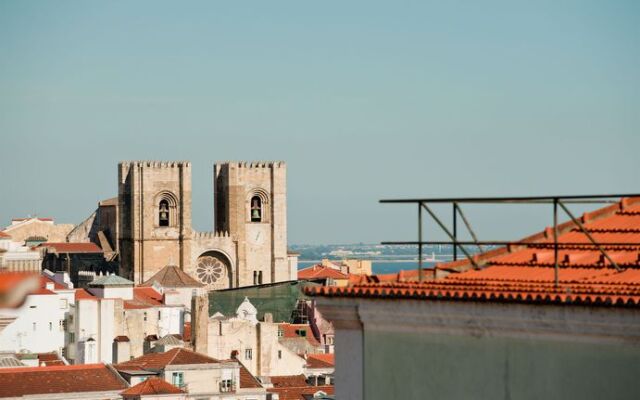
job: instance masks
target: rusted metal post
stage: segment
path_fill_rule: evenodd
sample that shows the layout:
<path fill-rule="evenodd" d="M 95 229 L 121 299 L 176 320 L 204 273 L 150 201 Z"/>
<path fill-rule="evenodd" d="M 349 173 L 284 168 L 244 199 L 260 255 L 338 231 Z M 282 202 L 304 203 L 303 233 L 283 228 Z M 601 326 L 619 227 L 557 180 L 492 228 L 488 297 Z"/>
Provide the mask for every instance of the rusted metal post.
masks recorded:
<path fill-rule="evenodd" d="M 422 226 L 422 202 L 418 202 L 418 242 L 419 240 L 418 249 L 418 262 L 419 278 L 419 282 L 423 282 L 423 261 Z"/>
<path fill-rule="evenodd" d="M 453 201 L 453 234 L 454 238 L 453 242 L 453 260 L 457 262 L 457 203 Z"/>
<path fill-rule="evenodd" d="M 557 219 L 558 215 L 557 216 L 558 206 L 558 199 L 554 197 L 553 202 L 553 226 L 554 248 L 554 280 L 556 289 L 559 285 L 559 273 L 558 252 L 558 223 Z"/>

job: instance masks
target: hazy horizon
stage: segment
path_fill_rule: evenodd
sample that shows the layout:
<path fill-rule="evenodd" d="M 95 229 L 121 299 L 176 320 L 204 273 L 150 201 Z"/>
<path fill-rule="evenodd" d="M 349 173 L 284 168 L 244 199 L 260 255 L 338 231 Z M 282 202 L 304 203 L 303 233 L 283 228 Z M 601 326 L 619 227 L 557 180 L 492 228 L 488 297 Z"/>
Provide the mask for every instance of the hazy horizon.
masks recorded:
<path fill-rule="evenodd" d="M 117 195 L 117 163 L 122 160 L 190 160 L 193 166 L 193 227 L 198 230 L 213 229 L 213 162 L 228 160 L 285 160 L 288 165 L 289 244 L 368 243 L 415 238 L 414 208 L 377 204 L 380 198 L 622 193 L 639 192 L 640 100 L 640 3 L 631 1 L 433 3 L 419 2 L 227 3 L 22 1 L 0 3 L 0 168 L 2 175 L 0 226 L 9 225 L 11 218 L 37 213 L 64 223 L 79 223 L 95 209 L 97 201 Z M 513 238 L 547 226 L 550 214 L 537 208 L 486 211 L 470 206 L 469 215 L 483 239 Z"/>

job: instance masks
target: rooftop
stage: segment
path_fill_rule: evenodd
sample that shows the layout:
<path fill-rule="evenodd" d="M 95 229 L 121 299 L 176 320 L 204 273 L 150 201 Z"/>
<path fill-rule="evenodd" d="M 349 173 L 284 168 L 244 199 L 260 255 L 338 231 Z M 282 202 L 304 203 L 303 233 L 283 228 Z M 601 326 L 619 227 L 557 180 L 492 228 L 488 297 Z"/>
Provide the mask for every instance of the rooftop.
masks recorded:
<path fill-rule="evenodd" d="M 302 387 L 298 387 L 270 388 L 266 390 L 270 393 L 274 393 L 278 394 L 280 400 L 304 400 L 309 397 L 304 397 L 306 396 L 313 395 L 320 392 L 330 395 L 334 394 L 334 386 L 306 386 Z"/>
<path fill-rule="evenodd" d="M 599 305 L 636 307 L 640 305 L 640 198 L 625 198 L 619 202 L 583 215 L 580 222 L 613 261 L 618 265 L 619 270 L 595 247 L 573 221 L 558 225 L 559 260 L 558 285 L 555 284 L 555 272 L 553 228 L 548 228 L 514 244 L 488 251 L 473 257 L 482 268 L 474 270 L 467 259 L 438 265 L 436 269 L 450 274 L 440 279 L 428 279 L 423 282 L 361 282 L 345 288 L 333 287 L 310 288 L 307 293 L 330 297 L 356 297 L 402 299 L 447 300 Z"/>
<path fill-rule="evenodd" d="M 24 367 L 0 369 L 0 397 L 15 397 L 44 394 L 119 391 L 127 388 L 125 381 L 121 379 L 117 373 L 103 364 L 87 364 L 83 365 L 75 365 L 36 367 Z"/>
<path fill-rule="evenodd" d="M 262 388 L 262 385 L 260 383 L 249 371 L 242 363 L 238 361 L 240 368 L 239 375 L 240 385 L 239 385 L 241 389 L 256 388 Z"/>
<path fill-rule="evenodd" d="M 298 271 L 298 279 L 347 279 L 350 277 L 348 275 L 343 273 L 336 269 L 326 266 L 319 264 L 306 268 Z"/>
<path fill-rule="evenodd" d="M 315 346 L 319 346 L 320 342 L 314 337 L 313 331 L 309 324 L 302 324 L 280 323 L 279 327 L 282 331 L 282 338 L 289 339 L 298 338 L 302 338 L 306 339 L 311 344 Z M 302 331 L 304 336 L 301 335 Z"/>
<path fill-rule="evenodd" d="M 131 369 L 157 371 L 164 369 L 167 365 L 183 365 L 206 364 L 213 364 L 220 363 L 220 361 L 202 354 L 198 353 L 182 348 L 175 348 L 163 353 L 150 353 L 128 361 L 115 365 L 116 369 L 121 371 Z"/>
<path fill-rule="evenodd" d="M 92 287 L 109 286 L 132 286 L 135 284 L 129 280 L 114 274 L 108 275 L 96 276 L 94 280 L 88 284 Z"/>
<path fill-rule="evenodd" d="M 162 306 L 163 302 L 162 294 L 157 291 L 151 287 L 134 287 L 133 290 L 133 300 L 128 300 L 124 301 L 124 309 L 141 309 Z"/>
<path fill-rule="evenodd" d="M 306 368 L 316 368 L 320 369 L 327 368 L 331 368 L 335 367 L 335 358 L 334 354 L 308 354 L 306 361 Z"/>
<path fill-rule="evenodd" d="M 174 394 L 186 393 L 177 387 L 160 378 L 150 377 L 142 382 L 125 390 L 120 393 L 124 396 L 155 395 Z"/>
<path fill-rule="evenodd" d="M 46 247 L 53 250 L 58 253 L 103 253 L 103 250 L 95 244 L 90 242 L 84 243 L 53 242 L 46 242 L 41 244 L 37 247 Z"/>
<path fill-rule="evenodd" d="M 166 288 L 185 287 L 203 287 L 204 285 L 193 278 L 176 266 L 170 265 L 166 266 L 155 274 L 149 279 L 139 286 L 150 287 L 155 282 Z"/>

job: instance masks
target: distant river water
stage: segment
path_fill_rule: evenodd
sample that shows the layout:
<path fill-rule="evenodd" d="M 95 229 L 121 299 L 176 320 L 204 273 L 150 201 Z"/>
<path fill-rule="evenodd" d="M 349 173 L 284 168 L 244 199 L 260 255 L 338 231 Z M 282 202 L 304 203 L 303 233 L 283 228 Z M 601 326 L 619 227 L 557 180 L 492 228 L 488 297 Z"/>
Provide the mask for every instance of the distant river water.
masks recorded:
<path fill-rule="evenodd" d="M 417 261 L 372 261 L 372 270 L 373 274 L 381 274 L 396 273 L 401 270 L 408 270 L 417 269 L 418 265 Z M 319 261 L 298 261 L 298 268 L 302 269 L 319 263 Z M 436 263 L 426 261 L 422 263 L 424 268 L 431 268 Z M 337 259 L 336 262 L 340 262 Z"/>

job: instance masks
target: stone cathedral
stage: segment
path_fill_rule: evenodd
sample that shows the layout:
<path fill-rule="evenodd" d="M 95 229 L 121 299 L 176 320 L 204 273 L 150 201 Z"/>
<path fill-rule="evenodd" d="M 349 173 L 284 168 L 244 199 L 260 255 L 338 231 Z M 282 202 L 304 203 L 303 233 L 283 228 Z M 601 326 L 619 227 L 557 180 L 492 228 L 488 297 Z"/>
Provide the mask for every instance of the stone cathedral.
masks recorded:
<path fill-rule="evenodd" d="M 191 204 L 191 162 L 134 161 L 119 163 L 118 168 L 118 244 L 120 256 L 120 274 L 140 285 L 168 264 L 176 265 L 212 290 L 278 282 L 297 279 L 297 259 L 287 254 L 287 241 L 286 166 L 284 162 L 228 162 L 216 163 L 213 170 L 214 204 L 214 232 L 197 232 L 192 229 Z"/>

